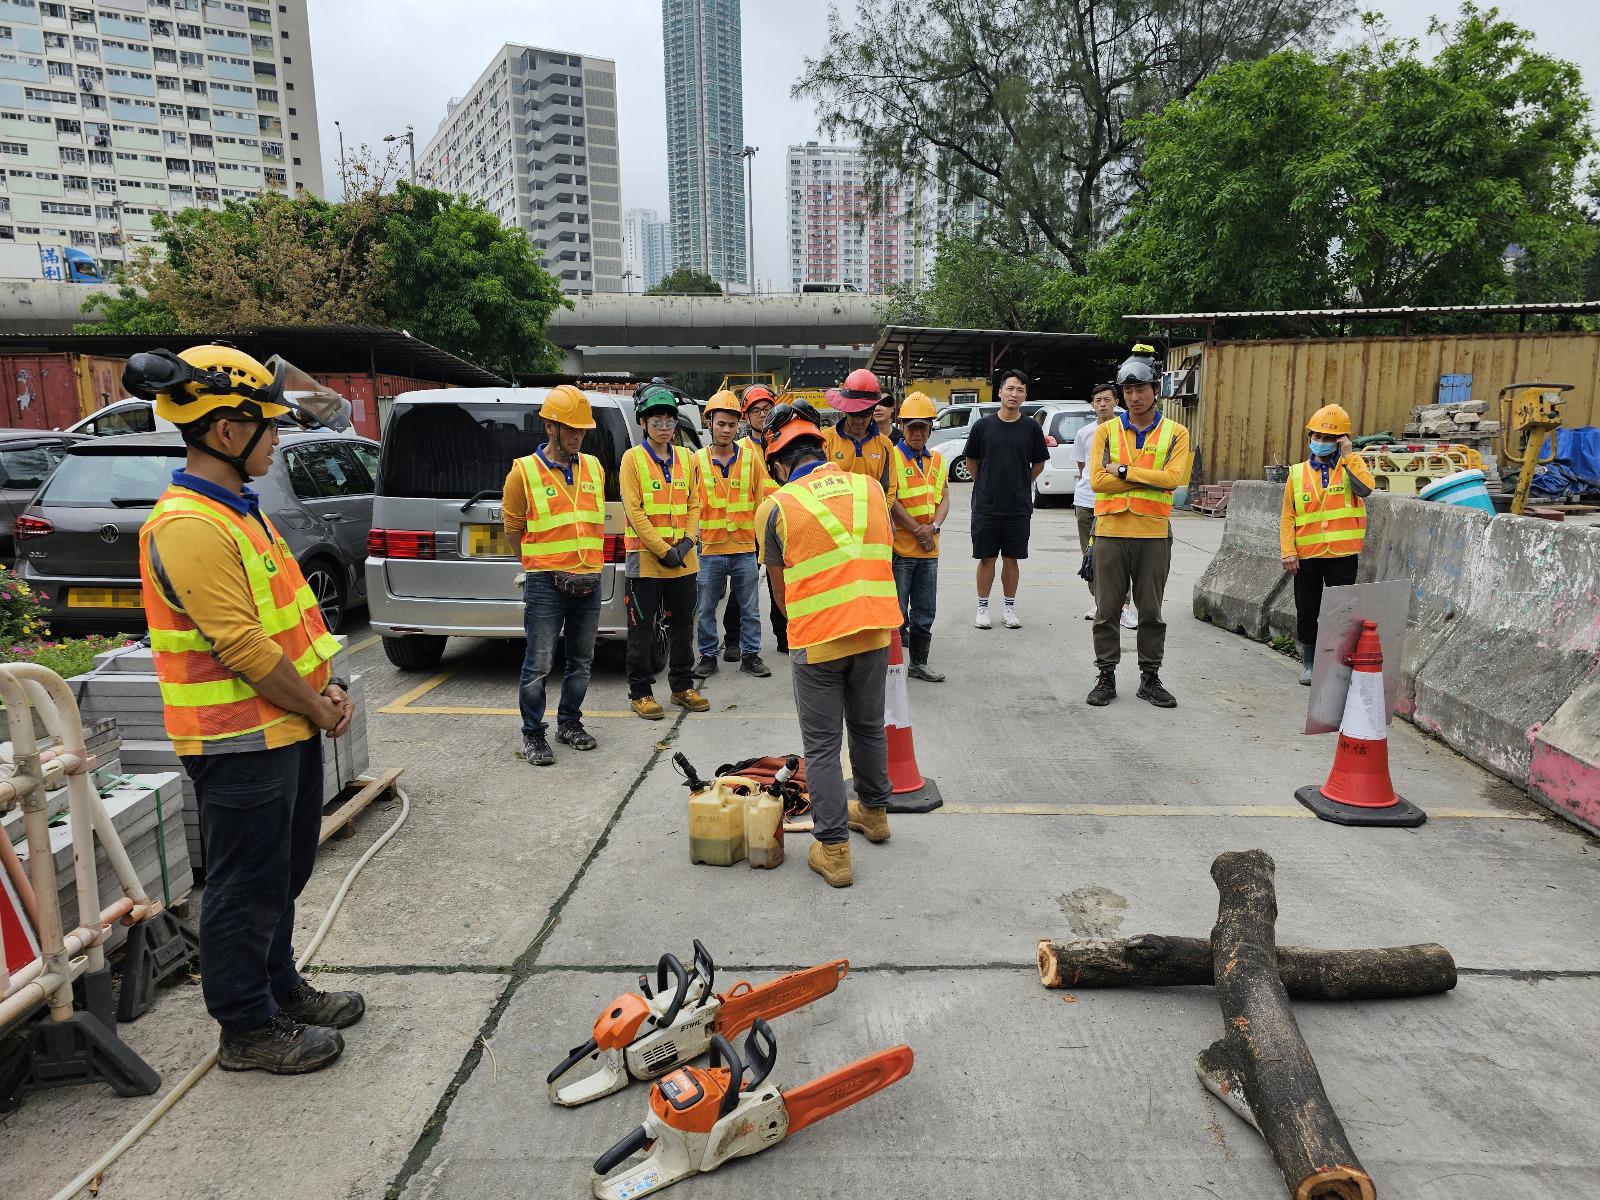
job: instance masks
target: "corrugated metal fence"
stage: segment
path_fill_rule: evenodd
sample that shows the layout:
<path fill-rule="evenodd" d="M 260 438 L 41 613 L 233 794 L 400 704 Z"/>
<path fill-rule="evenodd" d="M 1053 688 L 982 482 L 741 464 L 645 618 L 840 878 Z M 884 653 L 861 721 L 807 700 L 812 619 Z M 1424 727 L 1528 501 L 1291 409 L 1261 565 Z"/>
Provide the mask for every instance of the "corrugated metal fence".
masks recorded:
<path fill-rule="evenodd" d="M 1401 435 L 1413 406 L 1436 402 L 1441 374 L 1471 375 L 1471 399 L 1487 402 L 1489 419 L 1497 419 L 1498 390 L 1512 383 L 1527 381 L 1573 383 L 1564 411 L 1566 426 L 1600 425 L 1600 332 L 1515 334 L 1204 342 L 1198 405 L 1190 426 L 1201 454 L 1206 481 L 1262 478 L 1264 465 L 1292 463 L 1304 456 L 1303 424 L 1322 403 L 1340 403 L 1350 412 L 1357 434 L 1388 430 Z"/>

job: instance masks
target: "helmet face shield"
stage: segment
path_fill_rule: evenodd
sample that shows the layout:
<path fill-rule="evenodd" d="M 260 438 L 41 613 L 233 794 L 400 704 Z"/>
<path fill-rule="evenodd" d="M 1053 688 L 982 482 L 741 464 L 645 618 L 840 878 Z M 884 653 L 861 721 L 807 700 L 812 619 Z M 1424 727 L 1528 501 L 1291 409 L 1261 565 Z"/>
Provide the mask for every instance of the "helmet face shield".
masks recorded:
<path fill-rule="evenodd" d="M 273 372 L 272 384 L 265 390 L 267 402 L 285 406 L 298 422 L 309 427 L 321 426 L 337 431 L 351 429 L 352 406 L 350 402 L 279 355 L 275 355 L 264 364 Z"/>

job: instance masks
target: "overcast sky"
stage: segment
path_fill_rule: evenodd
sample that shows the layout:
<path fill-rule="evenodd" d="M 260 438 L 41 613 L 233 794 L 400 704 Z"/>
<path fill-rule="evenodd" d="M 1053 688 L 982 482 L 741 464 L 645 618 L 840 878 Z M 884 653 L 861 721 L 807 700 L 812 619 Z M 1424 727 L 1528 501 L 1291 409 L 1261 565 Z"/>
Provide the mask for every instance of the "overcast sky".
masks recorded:
<path fill-rule="evenodd" d="M 310 0 L 314 62 L 325 174 L 329 187 L 337 187 L 338 118 L 349 146 L 380 143 L 382 136 L 415 125 L 419 150 L 433 136 L 450 97 L 464 93 L 504 42 L 518 42 L 615 59 L 618 68 L 623 207 L 655 208 L 667 218 L 665 119 L 660 0 Z M 746 142 L 760 148 L 755 163 L 756 270 L 759 278 L 787 280 L 784 168 L 786 146 L 820 136 L 811 108 L 788 97 L 802 60 L 819 52 L 827 38 L 827 4 L 819 0 L 743 0 L 744 103 Z M 1600 46 L 1592 0 L 1499 0 L 1501 12 L 1534 31 L 1540 50 L 1578 61 L 1592 97 L 1600 93 Z M 1429 12 L 1454 13 L 1454 7 L 1417 0 L 1369 0 L 1360 6 L 1385 12 L 1397 34 L 1425 37 Z"/>

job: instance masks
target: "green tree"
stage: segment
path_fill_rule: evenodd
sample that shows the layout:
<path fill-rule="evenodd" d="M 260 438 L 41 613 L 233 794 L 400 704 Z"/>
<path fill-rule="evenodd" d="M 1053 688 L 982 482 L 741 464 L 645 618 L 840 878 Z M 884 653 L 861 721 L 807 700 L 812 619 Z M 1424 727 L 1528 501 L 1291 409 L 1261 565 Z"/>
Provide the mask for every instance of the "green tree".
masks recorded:
<path fill-rule="evenodd" d="M 644 295 L 655 296 L 682 294 L 701 295 L 723 295 L 723 289 L 710 275 L 686 266 L 679 266 L 645 291 Z"/>
<path fill-rule="evenodd" d="M 1058 257 L 1048 254 L 1016 255 L 968 234 L 941 237 L 927 287 L 919 290 L 904 284 L 889 291 L 877 308 L 883 323 L 932 327 L 1008 329 L 1057 329 L 1057 311 L 1049 305 L 1050 285 L 1061 269 Z"/>

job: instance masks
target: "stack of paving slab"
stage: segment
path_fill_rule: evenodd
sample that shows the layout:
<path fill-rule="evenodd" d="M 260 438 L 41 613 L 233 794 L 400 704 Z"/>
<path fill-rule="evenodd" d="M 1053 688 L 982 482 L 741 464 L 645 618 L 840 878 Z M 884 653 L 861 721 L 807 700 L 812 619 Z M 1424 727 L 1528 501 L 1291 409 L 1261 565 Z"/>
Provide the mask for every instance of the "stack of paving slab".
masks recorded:
<path fill-rule="evenodd" d="M 1501 486 L 1495 449 L 1500 440 L 1501 422 L 1485 418 L 1487 403 L 1468 400 L 1418 406 L 1411 409 L 1412 420 L 1404 429 L 1405 438 L 1459 443 L 1477 451 L 1483 460 L 1483 469 L 1491 491 L 1499 491 Z"/>

